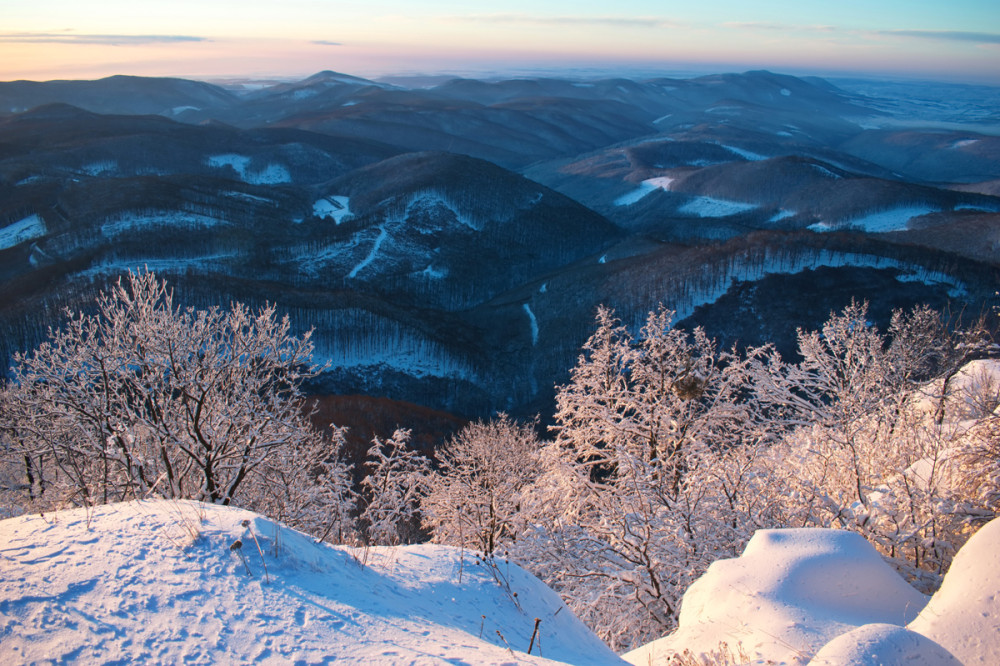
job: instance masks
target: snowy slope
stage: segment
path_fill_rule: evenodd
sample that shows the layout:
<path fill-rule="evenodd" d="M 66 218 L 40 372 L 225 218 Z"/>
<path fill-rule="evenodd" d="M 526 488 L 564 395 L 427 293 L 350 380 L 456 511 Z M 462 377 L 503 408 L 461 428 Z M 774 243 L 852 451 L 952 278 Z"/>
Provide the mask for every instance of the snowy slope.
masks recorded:
<path fill-rule="evenodd" d="M 331 547 L 245 510 L 183 502 L 150 501 L 15 518 L 0 522 L 0 663 L 252 663 L 553 663 L 533 655 L 580 664 L 616 663 L 619 659 L 577 620 L 552 591 L 516 566 L 503 564 L 495 572 L 504 585 L 470 552 L 430 545 L 368 551 Z M 542 621 L 531 657 L 526 654 L 536 617 Z"/>
<path fill-rule="evenodd" d="M 997 663 L 1000 656 L 1000 520 L 994 520 L 975 533 L 957 554 L 940 588 L 929 601 L 906 584 L 862 537 L 846 531 L 823 529 L 758 530 L 740 558 L 716 561 L 683 597 L 678 631 L 623 655 L 628 662 L 638 665 L 668 664 L 671 655 L 688 650 L 694 654 L 718 652 L 722 642 L 731 654 L 745 655 L 751 664 L 807 664 L 811 666 L 948 666 Z"/>
<path fill-rule="evenodd" d="M 731 647 L 738 646 L 756 663 L 805 664 L 825 643 L 864 624 L 879 623 L 902 625 L 915 618 L 927 599 L 904 581 L 860 535 L 846 531 L 812 528 L 757 531 L 741 557 L 714 562 L 703 576 L 688 589 L 683 598 L 677 632 L 624 655 L 631 664 L 666 664 L 671 654 L 689 649 L 696 654 L 715 651 L 723 641 Z"/>
<path fill-rule="evenodd" d="M 957 553 L 939 589 L 916 619 L 907 628 L 924 635 L 942 645 L 964 664 L 996 664 L 1000 659 L 1000 518 L 982 527 Z"/>

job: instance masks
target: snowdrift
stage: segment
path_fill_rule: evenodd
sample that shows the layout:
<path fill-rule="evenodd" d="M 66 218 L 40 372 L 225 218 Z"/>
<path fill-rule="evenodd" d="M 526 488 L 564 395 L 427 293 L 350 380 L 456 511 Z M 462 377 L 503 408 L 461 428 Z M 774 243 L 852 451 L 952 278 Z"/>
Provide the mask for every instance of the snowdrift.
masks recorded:
<path fill-rule="evenodd" d="M 939 591 L 929 601 L 900 578 L 861 536 L 846 531 L 823 529 L 758 530 L 739 558 L 716 561 L 683 597 L 678 631 L 624 655 L 634 665 L 667 664 L 673 654 L 687 650 L 696 655 L 717 652 L 723 642 L 733 654 L 745 654 L 753 664 L 808 664 L 812 666 L 889 666 L 901 663 L 916 666 L 950 666 L 997 663 L 1000 652 L 1000 520 L 994 520 L 976 533 L 956 555 Z"/>
<path fill-rule="evenodd" d="M 472 552 L 430 545 L 363 551 L 325 545 L 270 520 L 244 510 L 186 502 L 147 501 L 15 518 L 0 521 L 0 663 L 67 662 L 134 663 L 427 663 L 549 663 L 553 660 L 582 664 L 620 663 L 617 657 L 573 615 L 553 592 L 514 564 L 487 567 Z M 540 621 L 531 656 L 526 655 L 537 617 Z"/>

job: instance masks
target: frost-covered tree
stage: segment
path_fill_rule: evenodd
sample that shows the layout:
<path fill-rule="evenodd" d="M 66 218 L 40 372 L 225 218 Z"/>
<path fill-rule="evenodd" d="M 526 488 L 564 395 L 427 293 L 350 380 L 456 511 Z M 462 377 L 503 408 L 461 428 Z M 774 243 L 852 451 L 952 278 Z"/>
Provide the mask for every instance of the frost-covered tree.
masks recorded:
<path fill-rule="evenodd" d="M 530 528 L 512 549 L 516 556 L 562 594 L 574 610 L 611 645 L 620 649 L 664 634 L 675 626 L 682 592 L 717 558 L 737 555 L 754 529 L 768 521 L 768 501 L 756 463 L 763 432 L 750 404 L 742 399 L 747 389 L 746 363 L 731 353 L 721 352 L 700 328 L 690 333 L 672 327 L 672 312 L 662 308 L 652 314 L 635 340 L 608 309 L 598 310 L 596 331 L 587 342 L 569 383 L 558 391 L 554 442 L 546 448 L 541 459 L 542 473 L 524 496 Z"/>
<path fill-rule="evenodd" d="M 420 538 L 420 503 L 427 493 L 430 471 L 429 461 L 418 451 L 409 448 L 411 431 L 397 428 L 392 437 L 383 442 L 376 436 L 368 452 L 365 466 L 368 473 L 362 482 L 364 508 L 360 516 L 366 543 L 373 545 L 396 545 L 414 543 Z"/>
<path fill-rule="evenodd" d="M 539 472 L 538 460 L 540 445 L 534 423 L 518 423 L 505 414 L 500 414 L 496 419 L 486 422 L 480 421 L 469 424 L 448 441 L 438 454 L 439 466 L 432 478 L 429 493 L 422 507 L 425 522 L 436 542 L 478 549 L 485 557 L 492 557 L 497 550 L 516 541 L 524 531 L 527 515 L 523 510 L 526 491 Z"/>
<path fill-rule="evenodd" d="M 839 313 L 833 313 L 820 331 L 799 332 L 800 363 L 786 363 L 773 352 L 754 360 L 756 396 L 771 417 L 774 431 L 785 433 L 782 443 L 773 449 L 770 468 L 775 485 L 784 488 L 779 495 L 784 524 L 796 526 L 832 526 L 859 531 L 894 562 L 902 572 L 925 589 L 933 589 L 965 536 L 957 471 L 958 447 L 968 426 L 943 418 L 949 382 L 966 358 L 985 349 L 981 329 L 949 331 L 937 313 L 925 307 L 894 314 L 888 333 L 884 335 L 868 321 L 867 304 L 853 303 Z"/>
<path fill-rule="evenodd" d="M 41 508 L 65 504 L 88 505 L 152 496 L 190 499 L 255 508 L 266 505 L 284 515 L 304 518 L 308 505 L 323 504 L 326 514 L 343 514 L 338 505 L 350 499 L 341 492 L 307 491 L 321 477 L 340 489 L 344 469 L 336 463 L 336 443 L 324 442 L 310 425 L 300 389 L 302 379 L 313 373 L 311 336 L 294 337 L 287 318 L 279 318 L 273 305 L 254 311 L 236 302 L 228 309 L 186 310 L 174 305 L 172 292 L 150 272 L 129 275 L 98 297 L 94 314 L 70 313 L 67 323 L 33 352 L 16 356 L 12 378 L 3 389 L 3 435 L 15 463 L 20 466 L 30 501 Z"/>

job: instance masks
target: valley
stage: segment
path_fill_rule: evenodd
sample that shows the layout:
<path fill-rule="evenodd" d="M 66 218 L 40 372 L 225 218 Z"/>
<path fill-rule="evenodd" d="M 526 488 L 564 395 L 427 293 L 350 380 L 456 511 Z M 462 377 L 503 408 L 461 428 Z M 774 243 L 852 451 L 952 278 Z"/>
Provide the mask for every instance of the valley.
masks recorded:
<path fill-rule="evenodd" d="M 192 306 L 276 303 L 300 332 L 315 328 L 316 358 L 330 367 L 307 388 L 316 395 L 363 395 L 400 401 L 473 419 L 503 410 L 519 417 L 551 418 L 556 385 L 564 384 L 602 304 L 635 331 L 660 303 L 676 311 L 679 326 L 701 325 L 725 347 L 774 343 L 783 354 L 794 353 L 797 327 L 813 329 L 854 298 L 870 301 L 873 321 L 884 329 L 893 309 L 923 303 L 972 317 L 994 306 L 1000 277 L 1000 116 L 987 88 L 929 86 L 801 78 L 761 71 L 683 79 L 454 79 L 414 88 L 327 71 L 299 80 L 253 89 L 183 80 L 116 76 L 98 81 L 0 82 L 0 362 L 39 344 L 67 307 L 79 310 L 125 270 L 153 270 L 173 286 L 178 302 Z"/>

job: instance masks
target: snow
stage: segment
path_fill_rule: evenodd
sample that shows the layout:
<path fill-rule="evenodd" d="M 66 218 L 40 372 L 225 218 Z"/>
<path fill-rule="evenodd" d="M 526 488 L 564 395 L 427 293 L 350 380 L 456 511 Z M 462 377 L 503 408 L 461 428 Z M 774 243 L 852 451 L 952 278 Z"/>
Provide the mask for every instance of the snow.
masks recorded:
<path fill-rule="evenodd" d="M 448 267 L 436 268 L 431 264 L 417 274 L 427 279 L 436 279 L 434 280 L 442 279 L 448 276 L 449 272 L 447 268 Z"/>
<path fill-rule="evenodd" d="M 81 171 L 91 176 L 98 176 L 108 174 L 112 174 L 118 171 L 118 165 L 116 161 L 110 160 L 104 160 L 90 163 L 81 167 Z"/>
<path fill-rule="evenodd" d="M 242 181 L 251 184 L 261 185 L 287 183 L 291 181 L 291 176 L 287 169 L 281 165 L 269 164 L 262 169 L 249 170 L 252 158 L 243 155 L 231 153 L 209 156 L 206 160 L 208 166 L 215 168 L 231 167 L 239 176 Z"/>
<path fill-rule="evenodd" d="M 284 166 L 273 164 L 269 164 L 263 170 L 241 174 L 244 181 L 250 184 L 262 185 L 287 183 L 291 182 L 291 176 L 288 170 Z"/>
<path fill-rule="evenodd" d="M 793 217 L 797 214 L 795 211 L 785 210 L 781 210 L 770 218 L 769 218 L 768 222 L 774 223 L 788 218 Z"/>
<path fill-rule="evenodd" d="M 736 115 L 742 113 L 742 108 L 737 106 L 717 106 L 706 109 L 704 113 L 716 113 L 726 115 Z"/>
<path fill-rule="evenodd" d="M 535 663 L 614 664 L 619 660 L 575 618 L 554 593 L 517 566 L 501 562 L 491 569 L 469 551 L 430 545 L 363 550 L 329 546 L 251 512 L 230 507 L 160 500 L 128 503 L 0 520 L 0 639 L 0 663 L 341 663 L 356 664 Z M 532 656 L 525 655 L 537 617 L 541 621 Z"/>
<path fill-rule="evenodd" d="M 374 242 L 371 250 L 367 256 L 350 271 L 347 277 L 352 279 L 357 277 L 358 273 L 373 262 L 382 244 L 388 236 L 388 232 L 384 224 L 379 227 L 380 232 Z"/>
<path fill-rule="evenodd" d="M 313 206 L 313 215 L 321 219 L 332 219 L 337 226 L 352 216 L 349 206 L 349 197 L 345 196 L 331 195 L 333 196 L 326 196 L 316 201 Z"/>
<path fill-rule="evenodd" d="M 872 233 L 880 233 L 907 230 L 910 219 L 938 211 L 941 209 L 925 205 L 916 206 L 902 206 L 869 214 L 837 223 L 832 225 L 828 223 L 819 223 L 809 226 L 811 230 L 823 232 L 846 227 L 860 229 Z"/>
<path fill-rule="evenodd" d="M 791 91 L 785 88 L 780 89 L 780 93 L 782 96 L 786 96 L 786 97 L 791 95 Z"/>
<path fill-rule="evenodd" d="M 649 194 L 659 189 L 667 192 L 670 188 L 670 184 L 676 179 L 664 176 L 660 176 L 644 180 L 640 184 L 638 188 L 617 198 L 613 204 L 617 206 L 625 206 L 635 204 Z"/>
<path fill-rule="evenodd" d="M 768 159 L 766 156 L 743 149 L 727 145 L 721 145 L 721 147 L 735 154 L 744 158 L 749 161 L 759 161 Z"/>
<path fill-rule="evenodd" d="M 755 209 L 757 205 L 709 197 L 696 197 L 678 208 L 677 212 L 683 215 L 689 215 L 699 217 L 725 217 Z"/>
<path fill-rule="evenodd" d="M 941 646 L 925 636 L 897 625 L 877 623 L 862 626 L 836 638 L 819 650 L 808 666 L 883 666 L 901 664 L 908 666 L 961 666 L 960 662 Z"/>
<path fill-rule="evenodd" d="M 12 248 L 22 243 L 42 237 L 46 234 L 46 227 L 44 222 L 37 214 L 33 214 L 25 218 L 1 228 L 0 229 L 0 250 Z"/>
<path fill-rule="evenodd" d="M 955 212 L 964 210 L 984 212 L 1000 212 L 1000 206 L 994 205 L 970 204 L 959 204 L 954 207 Z"/>
<path fill-rule="evenodd" d="M 222 168 L 227 166 L 231 167 L 243 177 L 249 164 L 252 158 L 238 154 L 228 153 L 219 155 L 209 156 L 206 161 L 209 166 L 215 168 Z"/>
<path fill-rule="evenodd" d="M 524 303 L 523 308 L 529 320 L 532 342 L 533 346 L 537 346 L 539 335 L 539 329 L 536 317 L 528 303 Z"/>
<path fill-rule="evenodd" d="M 122 213 L 104 221 L 101 226 L 101 234 L 108 238 L 114 238 L 132 230 L 153 228 L 194 229 L 203 229 L 226 224 L 223 220 L 199 214 L 173 210 L 157 210 L 142 212 L 131 211 Z"/>
<path fill-rule="evenodd" d="M 683 292 L 673 289 L 659 296 L 667 306 L 676 312 L 675 320 L 680 321 L 690 316 L 697 307 L 714 302 L 730 290 L 734 282 L 754 282 L 768 275 L 781 274 L 794 275 L 808 269 L 850 267 L 899 270 L 896 279 L 900 281 L 919 281 L 929 285 L 949 285 L 948 294 L 955 298 L 967 293 L 967 285 L 943 273 L 882 256 L 829 251 L 775 252 L 768 250 L 759 255 L 741 258 L 717 272 L 706 267 L 698 274 L 692 276 Z M 637 330 L 645 322 L 638 320 L 634 324 Z"/>
<path fill-rule="evenodd" d="M 235 191 L 226 191 L 221 193 L 226 196 L 253 203 L 257 203 L 272 206 L 277 206 L 274 200 L 264 197 L 243 192 Z"/>
<path fill-rule="evenodd" d="M 811 164 L 812 168 L 827 177 L 835 179 L 842 179 L 841 176 L 818 164 Z"/>
<path fill-rule="evenodd" d="M 974 664 L 995 664 L 1000 651 L 1000 520 L 993 520 L 972 536 L 956 555 L 939 589 L 916 619 L 909 624 L 908 628 L 925 636 L 941 645 L 966 666 Z"/>
<path fill-rule="evenodd" d="M 961 148 L 971 146 L 979 143 L 980 139 L 966 139 L 960 140 L 952 144 L 951 148 Z"/>
<path fill-rule="evenodd" d="M 756 663 L 804 664 L 829 641 L 858 627 L 878 622 L 901 626 L 914 619 L 928 600 L 900 577 L 861 536 L 849 531 L 812 528 L 757 531 L 739 558 L 716 561 L 684 594 L 676 632 L 623 656 L 630 664 L 665 664 L 674 652 L 688 649 L 695 654 L 712 652 L 724 641 L 731 647 L 738 646 Z"/>
<path fill-rule="evenodd" d="M 861 536 L 847 531 L 820 529 L 758 530 L 740 558 L 716 561 L 684 594 L 677 632 L 623 655 L 627 662 L 637 665 L 667 664 L 672 654 L 689 649 L 694 655 L 716 651 L 721 643 L 748 656 L 751 664 L 808 664 L 812 666 L 876 666 L 906 664 L 917 666 L 995 664 L 1000 646 L 1000 521 L 995 519 L 976 532 L 957 553 L 939 591 L 928 600 L 903 581 Z"/>
<path fill-rule="evenodd" d="M 170 110 L 172 115 L 178 115 L 186 111 L 197 111 L 201 109 L 198 107 L 188 105 L 186 106 L 182 106 L 174 107 Z"/>
<path fill-rule="evenodd" d="M 443 207 L 452 213 L 458 223 L 474 231 L 481 231 L 488 221 L 487 219 L 474 219 L 463 212 L 461 207 L 446 196 L 434 190 L 428 190 L 414 194 L 407 203 L 403 218 L 404 220 L 422 209 L 432 209 L 436 207 Z"/>

